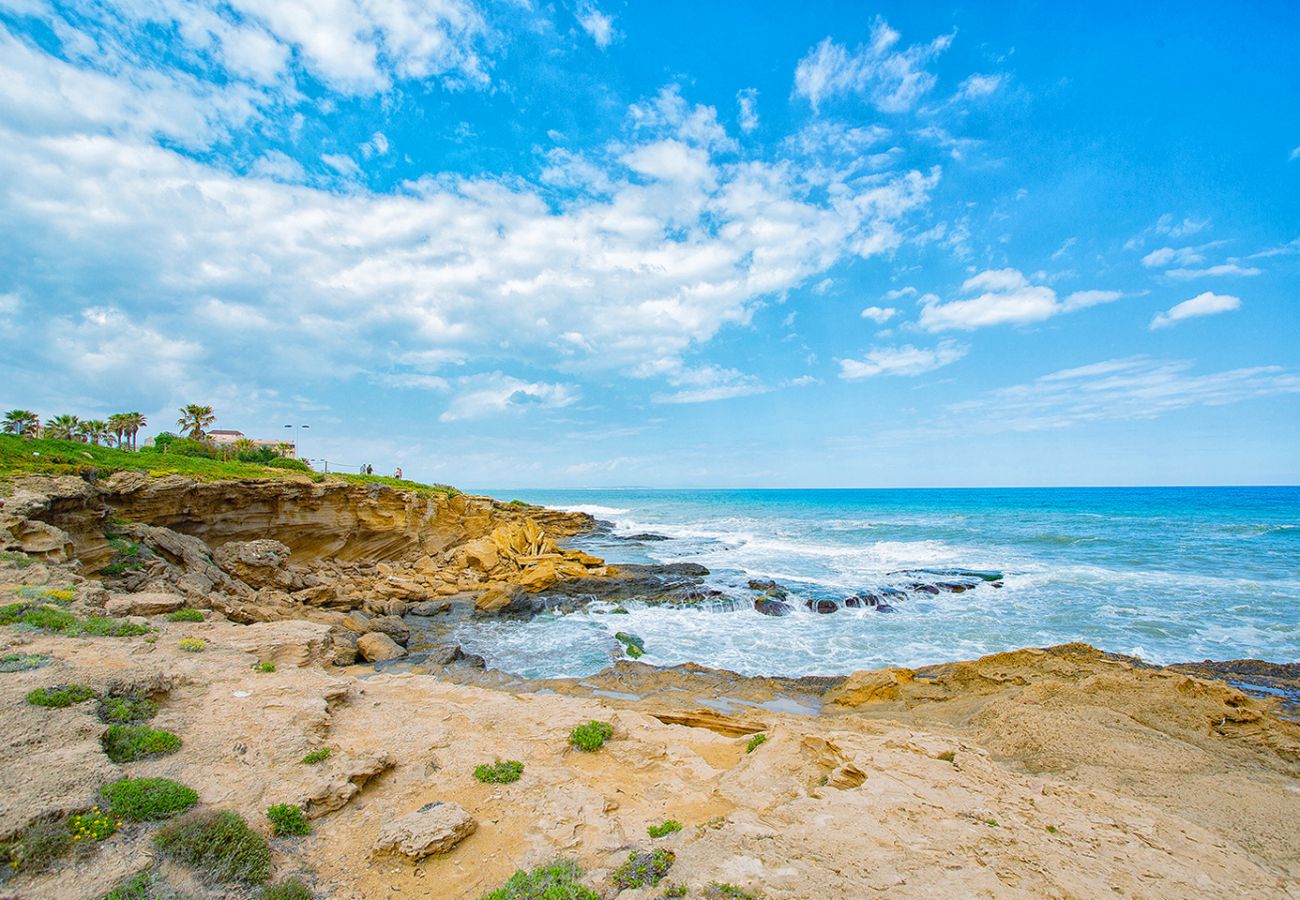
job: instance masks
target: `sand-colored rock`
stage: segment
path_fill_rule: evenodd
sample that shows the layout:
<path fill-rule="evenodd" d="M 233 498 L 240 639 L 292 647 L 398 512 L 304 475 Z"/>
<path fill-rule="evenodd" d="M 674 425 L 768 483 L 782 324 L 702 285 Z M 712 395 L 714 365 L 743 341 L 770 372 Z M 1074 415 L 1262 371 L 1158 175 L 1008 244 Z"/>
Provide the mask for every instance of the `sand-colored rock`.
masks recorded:
<path fill-rule="evenodd" d="M 380 632 L 370 632 L 360 637 L 356 645 L 358 653 L 366 660 L 370 662 L 381 662 L 404 657 L 407 651 L 390 637 Z"/>
<path fill-rule="evenodd" d="M 112 595 L 105 605 L 105 611 L 112 616 L 122 617 L 135 615 L 150 616 L 172 612 L 179 609 L 185 605 L 185 598 L 174 594 L 150 592 Z"/>
<path fill-rule="evenodd" d="M 374 849 L 379 852 L 397 851 L 418 861 L 434 853 L 445 853 L 477 829 L 477 821 L 458 804 L 434 801 L 413 812 L 382 824 Z"/>

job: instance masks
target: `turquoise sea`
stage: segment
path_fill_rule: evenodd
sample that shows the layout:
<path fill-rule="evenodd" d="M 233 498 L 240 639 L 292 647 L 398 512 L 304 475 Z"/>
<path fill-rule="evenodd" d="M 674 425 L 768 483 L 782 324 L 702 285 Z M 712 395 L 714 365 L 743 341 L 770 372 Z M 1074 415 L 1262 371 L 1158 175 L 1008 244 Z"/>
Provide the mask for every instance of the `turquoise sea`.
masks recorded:
<path fill-rule="evenodd" d="M 1254 657 L 1282 663 L 1300 660 L 1300 488 L 1296 487 L 1250 488 L 927 489 L 905 490 L 693 490 L 487 491 L 495 497 L 593 513 L 610 527 L 571 543 L 614 562 L 696 562 L 710 568 L 709 584 L 725 596 L 703 608 L 678 609 L 630 604 L 628 616 L 584 612 L 466 628 L 461 641 L 497 666 L 527 676 L 586 675 L 609 664 L 615 630 L 633 631 L 646 641 L 648 663 L 667 665 L 690 661 L 749 674 L 831 674 L 881 666 L 938 663 L 1014 648 L 1080 641 L 1157 663 Z M 796 599 L 834 599 L 898 581 L 901 570 L 979 570 L 1003 573 L 1001 589 L 985 584 L 961 594 L 909 595 L 889 614 L 845 607 L 830 615 L 803 609 L 779 619 L 754 612 L 749 578 L 776 579 Z M 628 539 L 648 532 L 669 540 Z"/>

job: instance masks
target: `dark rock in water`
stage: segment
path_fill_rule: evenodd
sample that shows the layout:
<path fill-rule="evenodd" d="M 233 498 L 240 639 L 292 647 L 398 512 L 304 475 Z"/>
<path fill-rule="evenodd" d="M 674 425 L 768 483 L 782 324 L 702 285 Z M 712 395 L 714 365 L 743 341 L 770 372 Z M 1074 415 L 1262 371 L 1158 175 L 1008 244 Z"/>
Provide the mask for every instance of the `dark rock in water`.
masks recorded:
<path fill-rule="evenodd" d="M 614 636 L 623 646 L 628 657 L 632 659 L 637 659 L 644 655 L 645 648 L 643 639 L 634 634 L 622 632 L 617 632 Z"/>
<path fill-rule="evenodd" d="M 482 656 L 467 653 L 458 645 L 449 646 L 445 645 L 433 649 L 426 654 L 425 661 L 442 666 L 453 665 L 459 665 L 471 668 L 485 668 L 486 662 Z"/>
<path fill-rule="evenodd" d="M 936 595 L 940 592 L 939 588 L 933 585 L 919 582 L 912 582 L 905 585 L 906 589 L 911 591 L 929 594 Z"/>
<path fill-rule="evenodd" d="M 408 611 L 408 615 L 419 617 L 432 617 L 448 611 L 452 607 L 453 597 L 447 597 L 441 599 L 421 602 L 411 605 Z"/>
<path fill-rule="evenodd" d="M 815 612 L 822 614 L 828 614 L 837 612 L 839 608 L 837 604 L 832 600 L 825 599 L 815 600 L 809 599 L 804 602 L 805 607 Z"/>
<path fill-rule="evenodd" d="M 779 600 L 786 600 L 788 597 L 788 592 L 786 588 L 780 585 L 773 580 L 767 579 L 752 579 L 747 582 L 750 589 L 762 592 L 772 598 Z"/>
<path fill-rule="evenodd" d="M 940 590 L 952 593 L 962 593 L 974 586 L 972 585 L 953 582 L 936 582 L 934 586 Z"/>
<path fill-rule="evenodd" d="M 863 592 L 845 598 L 844 605 L 847 608 L 866 608 L 875 607 L 880 600 L 875 594 L 868 592 Z"/>
<path fill-rule="evenodd" d="M 875 608 L 878 613 L 892 613 L 896 611 L 894 607 L 882 601 L 877 604 Z"/>
<path fill-rule="evenodd" d="M 761 614 L 771 616 L 785 616 L 791 614 L 795 608 L 789 604 L 770 596 L 758 596 L 754 601 L 754 609 Z"/>
<path fill-rule="evenodd" d="M 987 582 L 1000 581 L 1003 577 L 1003 573 L 995 571 L 979 570 L 945 569 L 932 570 L 918 569 L 916 570 L 903 570 L 887 573 L 891 576 L 899 575 L 914 576 L 936 576 L 942 578 L 967 578 Z"/>
<path fill-rule="evenodd" d="M 673 540 L 670 536 L 647 532 L 643 532 L 635 534 L 623 536 L 618 536 L 623 540 L 643 542 L 655 542 Z"/>

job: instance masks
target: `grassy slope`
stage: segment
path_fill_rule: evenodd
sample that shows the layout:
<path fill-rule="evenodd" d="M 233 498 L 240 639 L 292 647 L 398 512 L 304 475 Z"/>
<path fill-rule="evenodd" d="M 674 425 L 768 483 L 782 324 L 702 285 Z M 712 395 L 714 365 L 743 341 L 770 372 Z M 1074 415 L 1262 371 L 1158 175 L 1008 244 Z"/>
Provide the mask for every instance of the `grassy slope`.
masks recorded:
<path fill-rule="evenodd" d="M 74 474 L 86 469 L 96 469 L 101 477 L 117 471 L 142 471 L 154 476 L 180 474 L 203 480 L 264 479 L 299 479 L 318 476 L 251 463 L 208 459 L 147 451 L 133 452 L 69 441 L 53 440 L 25 440 L 12 435 L 0 435 L 0 483 L 24 474 L 44 474 L 55 475 Z M 340 475 L 331 474 L 324 479 L 362 484 L 378 483 L 401 489 L 423 492 L 459 493 L 447 485 L 432 485 L 380 476 Z"/>

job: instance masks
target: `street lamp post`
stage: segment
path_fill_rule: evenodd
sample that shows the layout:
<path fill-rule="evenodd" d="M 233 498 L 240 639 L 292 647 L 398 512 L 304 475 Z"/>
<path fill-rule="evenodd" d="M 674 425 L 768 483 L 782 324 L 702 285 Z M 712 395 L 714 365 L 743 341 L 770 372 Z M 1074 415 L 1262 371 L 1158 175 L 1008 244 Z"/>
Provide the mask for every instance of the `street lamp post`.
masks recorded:
<path fill-rule="evenodd" d="M 285 424 L 283 427 L 287 429 L 290 428 L 294 429 L 294 442 L 295 458 L 302 458 L 301 454 L 299 451 L 299 429 L 308 429 L 311 427 L 307 424 L 297 425 Z"/>

